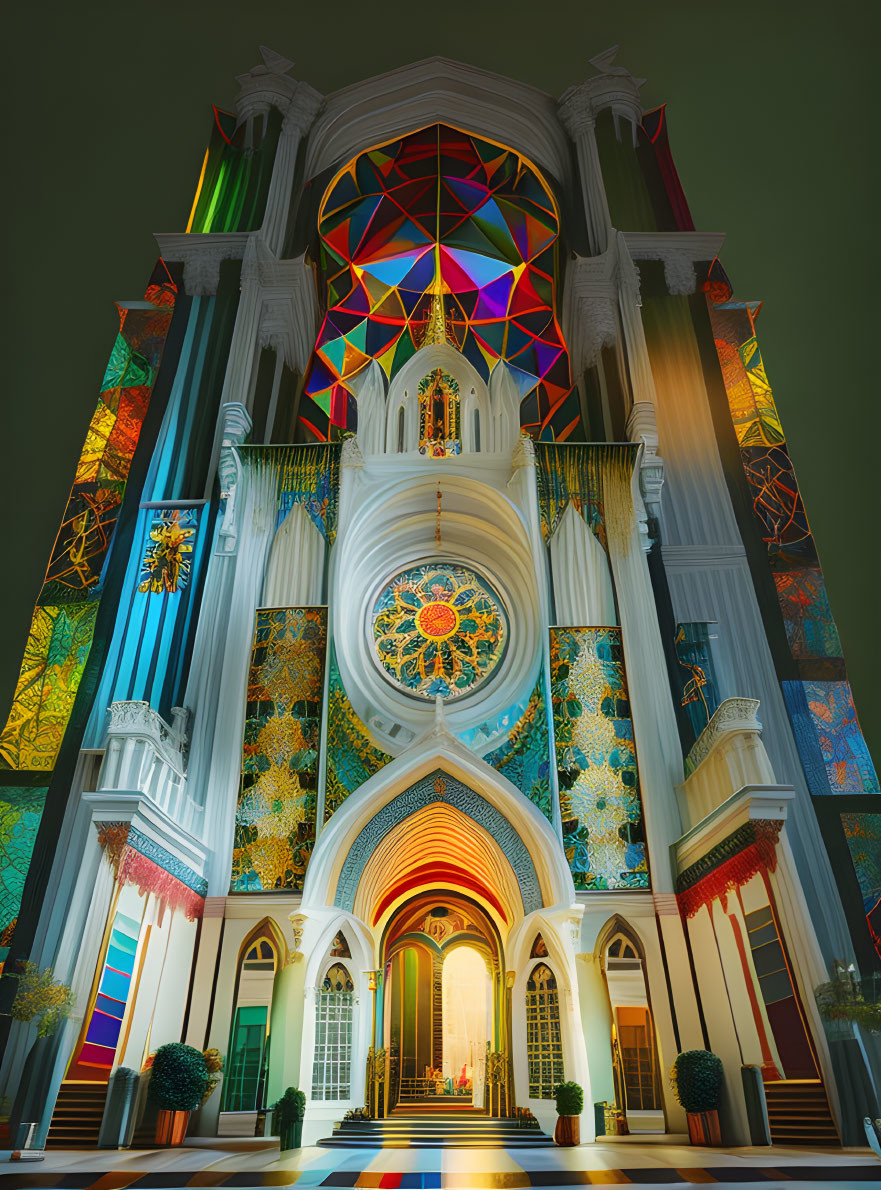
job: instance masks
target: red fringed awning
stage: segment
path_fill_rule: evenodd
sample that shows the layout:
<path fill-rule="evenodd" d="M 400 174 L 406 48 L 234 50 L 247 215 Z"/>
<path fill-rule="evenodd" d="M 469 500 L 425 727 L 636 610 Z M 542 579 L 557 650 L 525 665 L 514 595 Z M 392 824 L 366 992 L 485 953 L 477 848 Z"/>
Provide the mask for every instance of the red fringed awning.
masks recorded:
<path fill-rule="evenodd" d="M 136 886 L 141 894 L 152 893 L 161 901 L 163 909 L 167 907 L 172 910 L 181 909 L 188 920 L 192 921 L 202 916 L 204 905 L 204 897 L 155 862 L 128 844 L 129 823 L 114 823 L 103 826 L 98 833 L 98 839 L 113 867 L 119 884 Z"/>
<path fill-rule="evenodd" d="M 680 911 L 686 917 L 693 917 L 704 904 L 708 906 L 718 897 L 726 910 L 727 894 L 746 884 L 755 874 L 761 874 L 765 880 L 768 873 L 776 870 L 777 862 L 776 845 L 782 823 L 774 821 L 753 821 L 754 841 L 715 867 L 692 886 L 677 894 Z"/>

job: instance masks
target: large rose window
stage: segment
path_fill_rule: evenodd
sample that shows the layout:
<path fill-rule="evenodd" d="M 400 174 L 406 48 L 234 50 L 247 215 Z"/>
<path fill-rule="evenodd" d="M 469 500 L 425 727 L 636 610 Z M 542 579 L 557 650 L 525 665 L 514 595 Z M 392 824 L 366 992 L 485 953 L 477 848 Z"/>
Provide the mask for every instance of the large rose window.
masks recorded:
<path fill-rule="evenodd" d="M 438 695 L 451 699 L 472 692 L 494 672 L 504 655 L 508 632 L 507 618 L 499 597 L 489 584 L 468 567 L 446 562 L 419 566 L 403 571 L 390 580 L 376 600 L 373 610 L 373 633 L 376 656 L 387 679 L 399 688 L 419 697 L 432 699 Z"/>

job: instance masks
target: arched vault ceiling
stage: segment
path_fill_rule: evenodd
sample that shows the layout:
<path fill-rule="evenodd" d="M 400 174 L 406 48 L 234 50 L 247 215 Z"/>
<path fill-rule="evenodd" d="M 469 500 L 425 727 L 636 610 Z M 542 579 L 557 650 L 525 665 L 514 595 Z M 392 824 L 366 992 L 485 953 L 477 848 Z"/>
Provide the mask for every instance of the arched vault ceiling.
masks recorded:
<path fill-rule="evenodd" d="M 471 819 L 446 803 L 433 803 L 411 815 L 386 835 L 365 866 L 357 890 L 353 913 L 373 925 L 391 905 L 390 894 L 396 900 L 433 884 L 443 887 L 456 887 L 478 898 L 491 907 L 494 916 L 508 927 L 521 909 L 520 889 L 510 863 L 493 837 Z"/>

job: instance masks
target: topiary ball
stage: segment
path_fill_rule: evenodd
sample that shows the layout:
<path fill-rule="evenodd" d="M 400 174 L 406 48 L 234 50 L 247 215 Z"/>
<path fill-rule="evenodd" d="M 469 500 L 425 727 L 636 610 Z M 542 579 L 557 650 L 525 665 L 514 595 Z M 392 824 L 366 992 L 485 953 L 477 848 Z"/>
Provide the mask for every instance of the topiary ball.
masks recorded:
<path fill-rule="evenodd" d="M 584 1098 L 583 1091 L 580 1085 L 572 1081 L 559 1084 L 555 1089 L 556 1109 L 559 1116 L 579 1116 L 583 1110 Z"/>
<path fill-rule="evenodd" d="M 193 1047 L 180 1043 L 170 1043 L 159 1047 L 154 1057 L 147 1097 L 153 1105 L 162 1110 L 177 1111 L 191 1111 L 198 1107 L 207 1088 L 209 1081 L 204 1055 Z"/>
<path fill-rule="evenodd" d="M 691 1050 L 679 1054 L 674 1062 L 673 1073 L 673 1086 L 676 1097 L 687 1113 L 696 1113 L 718 1110 L 720 1102 L 724 1075 L 722 1062 L 715 1054 L 706 1050 Z"/>

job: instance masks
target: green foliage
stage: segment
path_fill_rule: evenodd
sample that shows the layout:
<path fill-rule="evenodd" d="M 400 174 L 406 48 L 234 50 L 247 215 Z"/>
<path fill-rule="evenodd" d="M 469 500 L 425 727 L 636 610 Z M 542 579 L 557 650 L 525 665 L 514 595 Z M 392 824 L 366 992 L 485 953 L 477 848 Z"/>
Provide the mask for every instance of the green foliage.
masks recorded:
<path fill-rule="evenodd" d="M 856 978 L 854 972 L 846 967 L 843 960 L 836 960 L 833 965 L 834 979 L 815 988 L 815 996 L 820 1013 L 824 1020 L 841 1020 L 853 1022 L 874 1033 L 881 1033 L 881 981 L 877 976 L 871 979 L 860 980 Z"/>
<path fill-rule="evenodd" d="M 198 1107 L 210 1083 L 204 1055 L 193 1047 L 180 1043 L 169 1043 L 158 1048 L 152 1064 L 148 1095 L 150 1102 L 158 1108 L 173 1111 L 191 1111 Z"/>
<path fill-rule="evenodd" d="M 583 1090 L 579 1084 L 570 1081 L 559 1084 L 555 1089 L 556 1109 L 559 1116 L 578 1116 L 583 1112 L 584 1099 Z"/>
<path fill-rule="evenodd" d="M 70 1016 L 74 1007 L 74 996 L 69 986 L 54 981 L 51 969 L 40 970 L 36 963 L 26 962 L 22 973 L 9 972 L 19 983 L 10 1012 L 13 1019 L 24 1022 L 36 1021 L 38 1037 L 53 1036 L 64 1020 Z"/>
<path fill-rule="evenodd" d="M 674 1063 L 670 1078 L 675 1097 L 686 1112 L 695 1113 L 717 1110 L 719 1106 L 723 1081 L 723 1066 L 721 1060 L 712 1052 L 705 1050 L 691 1050 L 679 1054 Z"/>
<path fill-rule="evenodd" d="M 272 1106 L 271 1131 L 273 1135 L 281 1135 L 282 1128 L 296 1122 L 302 1118 L 305 1112 L 306 1100 L 305 1093 L 293 1087 L 288 1087 L 281 1098 Z"/>

